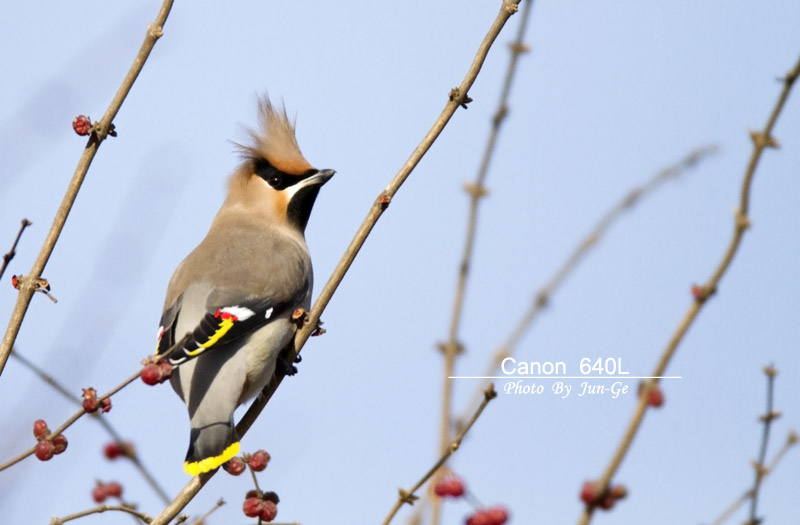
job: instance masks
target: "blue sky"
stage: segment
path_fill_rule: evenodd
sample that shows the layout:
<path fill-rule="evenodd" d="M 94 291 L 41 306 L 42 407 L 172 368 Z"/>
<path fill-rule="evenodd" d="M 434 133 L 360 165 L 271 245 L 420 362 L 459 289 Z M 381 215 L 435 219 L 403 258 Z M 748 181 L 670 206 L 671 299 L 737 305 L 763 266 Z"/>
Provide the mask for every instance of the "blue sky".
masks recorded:
<path fill-rule="evenodd" d="M 533 51 L 523 57 L 487 185 L 461 336 L 467 352 L 457 365 L 458 375 L 482 375 L 489 355 L 503 342 L 538 290 L 611 204 L 694 148 L 714 143 L 720 151 L 677 181 L 667 184 L 623 216 L 553 298 L 551 305 L 521 342 L 515 355 L 525 361 L 565 361 L 574 373 L 582 357 L 619 357 L 632 375 L 647 375 L 691 301 L 689 287 L 712 274 L 729 239 L 742 176 L 752 147 L 746 130 L 762 128 L 782 86 L 776 81 L 797 59 L 798 5 L 784 2 L 536 3 L 526 37 Z M 338 171 L 320 195 L 306 233 L 320 289 L 372 203 L 432 124 L 452 87 L 459 84 L 500 2 L 408 1 L 369 7 L 357 2 L 177 2 L 150 60 L 115 121 L 119 136 L 103 144 L 46 270 L 59 304 L 37 295 L 17 341 L 19 350 L 78 394 L 88 385 L 105 392 L 127 376 L 152 352 L 166 284 L 175 266 L 200 241 L 224 196 L 225 181 L 238 162 L 233 145 L 255 121 L 256 95 L 266 92 L 297 116 L 298 143 L 313 165 Z M 328 333 L 306 345 L 299 375 L 286 381 L 242 443 L 245 450 L 267 449 L 274 459 L 259 481 L 281 495 L 280 521 L 378 523 L 394 502 L 397 486 L 409 487 L 435 461 L 442 378 L 436 343 L 445 339 L 467 211 L 462 184 L 475 176 L 518 19 L 511 18 L 470 94 L 475 101 L 456 115 L 385 213 L 323 316 Z M 616 479 L 630 487 L 630 498 L 595 523 L 708 523 L 750 485 L 766 391 L 761 366 L 772 362 L 779 370 L 772 452 L 799 421 L 800 255 L 796 225 L 800 223 L 800 95 L 793 93 L 774 131 L 782 148 L 764 153 L 752 190 L 751 229 L 715 297 L 708 302 L 669 366 L 665 407 L 649 415 Z M 100 119 L 135 55 L 160 3 L 145 0 L 122 3 L 18 3 L 0 8 L 0 62 L 4 67 L 0 113 L 0 251 L 7 251 L 23 216 L 33 221 L 0 288 L 0 318 L 7 319 L 16 301 L 9 274 L 29 271 L 85 143 L 69 126 L 78 113 Z M 572 523 L 580 513 L 579 485 L 602 472 L 634 407 L 634 399 L 501 396 L 489 406 L 451 463 L 482 503 L 508 505 L 514 523 Z M 122 481 L 127 499 L 154 515 L 162 506 L 129 464 L 107 462 L 100 454 L 108 436 L 88 419 L 68 430 L 69 451 L 46 464 L 31 459 L 0 474 L 0 505 L 7 523 L 39 523 L 90 506 L 94 479 Z M 166 489 L 175 494 L 188 480 L 181 467 L 189 434 L 184 406 L 168 387 L 148 388 L 138 382 L 115 397 L 108 420 L 130 440 Z M 31 422 L 42 417 L 54 427 L 74 411 L 71 406 L 12 359 L 1 376 L 3 460 L 32 445 Z M 794 450 L 766 482 L 759 505 L 768 524 L 796 520 L 795 493 L 800 460 Z M 239 509 L 248 481 L 218 474 L 186 510 L 197 517 L 222 496 L 228 502 L 211 523 L 248 523 Z M 470 510 L 466 502 L 447 503 L 444 523 L 461 523 Z M 476 384 L 457 379 L 456 406 L 466 404 Z M 83 523 L 131 523 L 128 516 L 104 514 Z"/>

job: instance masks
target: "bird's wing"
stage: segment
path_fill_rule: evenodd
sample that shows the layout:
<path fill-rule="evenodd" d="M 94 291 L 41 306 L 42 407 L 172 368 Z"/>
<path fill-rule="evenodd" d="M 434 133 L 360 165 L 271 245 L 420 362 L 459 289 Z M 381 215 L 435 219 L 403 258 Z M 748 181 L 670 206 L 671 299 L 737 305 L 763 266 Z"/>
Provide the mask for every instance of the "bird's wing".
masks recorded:
<path fill-rule="evenodd" d="M 205 313 L 197 316 L 200 320 L 189 325 L 194 327 L 187 338 L 180 347 L 173 350 L 168 357 L 170 364 L 177 365 L 194 358 L 208 350 L 226 345 L 256 330 L 282 314 L 291 306 L 291 302 L 280 302 L 270 298 L 239 295 L 238 300 L 231 291 L 211 290 L 205 302 Z M 181 295 L 172 306 L 165 310 L 160 324 L 158 344 L 156 354 L 160 355 L 169 349 L 184 336 L 176 333 L 178 322 L 183 312 L 183 295 Z"/>

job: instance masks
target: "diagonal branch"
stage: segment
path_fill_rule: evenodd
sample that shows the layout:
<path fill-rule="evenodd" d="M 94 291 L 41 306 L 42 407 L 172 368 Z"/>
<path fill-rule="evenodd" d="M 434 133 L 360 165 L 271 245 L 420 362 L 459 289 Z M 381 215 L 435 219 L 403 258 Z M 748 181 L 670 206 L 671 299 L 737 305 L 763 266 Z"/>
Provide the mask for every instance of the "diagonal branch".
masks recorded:
<path fill-rule="evenodd" d="M 764 470 L 761 481 L 767 478 L 774 470 L 788 451 L 800 441 L 800 437 L 795 431 L 790 431 L 783 445 L 776 454 Z M 752 488 L 746 490 L 726 509 L 710 524 L 713 525 L 720 525 L 729 519 L 737 509 L 750 499 L 752 494 Z"/>
<path fill-rule="evenodd" d="M 497 396 L 493 384 L 490 384 L 483 393 L 485 397 L 469 421 L 460 432 L 456 438 L 443 450 L 439 459 L 413 487 L 408 490 L 400 489 L 398 499 L 393 507 L 383 522 L 383 525 L 388 525 L 402 506 L 404 504 L 413 504 L 418 497 L 414 495 L 422 486 L 426 482 L 442 467 L 449 458 L 460 446 L 466 434 L 470 430 L 489 402 Z"/>
<path fill-rule="evenodd" d="M 1 375 L 20 329 L 36 287 L 33 283 L 38 282 L 59 237 L 87 173 L 100 145 L 113 130 L 113 121 L 142 69 L 156 42 L 162 35 L 162 30 L 174 0 L 164 0 L 156 20 L 148 26 L 144 41 L 129 71 L 103 117 L 92 128 L 92 132 L 64 196 L 39 254 L 27 276 L 27 280 L 21 285 L 16 304 L 10 318 L 6 332 L 0 344 L 0 375 Z"/>
<path fill-rule="evenodd" d="M 483 40 L 461 84 L 450 92 L 449 100 L 431 128 L 381 194 L 376 199 L 313 306 L 303 327 L 296 333 L 291 354 L 296 357 L 318 325 L 320 317 L 373 228 L 399 189 L 433 144 L 459 106 L 467 103 L 468 99 L 467 94 L 476 79 L 492 45 L 507 21 L 518 9 L 519 0 L 502 0 L 500 10 Z M 215 473 L 211 472 L 192 478 L 176 497 L 153 521 L 153 525 L 164 525 L 170 522 L 191 500 Z M 249 408 L 237 426 L 237 434 L 242 437 L 254 422 L 271 398 L 283 379 L 284 375 L 277 375 L 264 389 Z"/>
<path fill-rule="evenodd" d="M 764 149 L 777 146 L 777 142 L 772 136 L 772 130 L 797 78 L 800 74 L 800 58 L 783 80 L 784 86 L 763 130 L 759 132 L 750 132 L 754 146 L 743 178 L 738 209 L 735 215 L 734 230 L 728 246 L 720 262 L 707 282 L 698 288 L 695 298 L 664 349 L 651 376 L 657 377 L 662 376 L 681 341 L 696 318 L 708 298 L 715 292 L 722 277 L 726 272 L 739 248 L 744 234 L 751 224 L 748 218 L 750 191 L 755 171 Z M 641 394 L 631 419 L 619 444 L 602 476 L 596 483 L 599 493 L 603 493 L 616 473 L 642 423 L 647 406 L 649 393 L 657 386 L 658 379 L 651 379 L 644 382 Z M 578 524 L 585 525 L 590 523 L 595 507 L 589 504 L 584 509 Z"/>

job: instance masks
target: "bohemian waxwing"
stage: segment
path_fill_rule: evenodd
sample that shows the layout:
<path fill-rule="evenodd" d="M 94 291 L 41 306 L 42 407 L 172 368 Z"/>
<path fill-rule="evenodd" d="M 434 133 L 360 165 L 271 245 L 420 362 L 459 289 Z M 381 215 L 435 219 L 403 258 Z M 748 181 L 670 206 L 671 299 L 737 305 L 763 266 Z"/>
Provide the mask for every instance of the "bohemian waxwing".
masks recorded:
<path fill-rule="evenodd" d="M 287 117 L 285 109 L 278 110 L 265 98 L 259 101 L 261 130 L 251 131 L 252 145 L 240 147 L 245 159 L 230 179 L 227 197 L 213 221 L 205 238 L 181 263 L 170 280 L 160 324 L 157 354 L 163 353 L 189 332 L 189 340 L 167 357 L 176 367 L 171 378 L 172 387 L 187 405 L 191 427 L 190 442 L 184 465 L 187 474 L 194 475 L 218 468 L 240 451 L 233 419 L 234 409 L 260 392 L 273 376 L 279 354 L 291 341 L 296 330 L 292 315 L 297 308 L 309 309 L 312 290 L 312 265 L 304 237 L 304 231 L 320 187 L 334 175 L 334 170 L 316 170 L 303 156 L 296 141 L 293 124 Z"/>

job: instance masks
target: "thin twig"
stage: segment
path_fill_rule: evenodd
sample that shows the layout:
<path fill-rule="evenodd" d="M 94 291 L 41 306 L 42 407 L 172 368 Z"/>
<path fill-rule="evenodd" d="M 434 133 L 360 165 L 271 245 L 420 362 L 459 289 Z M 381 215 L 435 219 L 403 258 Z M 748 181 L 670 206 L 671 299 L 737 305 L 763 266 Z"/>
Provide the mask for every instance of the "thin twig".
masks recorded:
<path fill-rule="evenodd" d="M 66 522 L 85 517 L 94 514 L 98 514 L 110 511 L 118 511 L 127 513 L 132 515 L 144 522 L 148 524 L 152 522 L 152 518 L 150 516 L 135 509 L 124 505 L 99 505 L 99 506 L 74 513 L 60 518 L 54 516 L 49 523 L 49 525 L 61 525 Z"/>
<path fill-rule="evenodd" d="M 751 503 L 750 508 L 749 519 L 744 525 L 757 525 L 762 521 L 757 516 L 758 497 L 763 478 L 766 474 L 766 468 L 765 464 L 770 432 L 772 426 L 772 422 L 779 417 L 779 413 L 774 410 L 774 382 L 778 371 L 771 365 L 763 368 L 767 379 L 766 411 L 760 418 L 762 425 L 762 436 L 759 451 L 758 458 L 754 464 L 754 478 L 753 485 L 749 492 L 751 495 L 750 499 Z"/>
<path fill-rule="evenodd" d="M 291 353 L 296 358 L 318 324 L 320 317 L 373 228 L 399 189 L 442 131 L 458 107 L 467 102 L 466 95 L 473 84 L 493 43 L 507 21 L 518 9 L 519 0 L 502 0 L 501 9 L 480 45 L 477 53 L 460 85 L 451 92 L 449 101 L 431 128 L 383 192 L 376 199 L 310 311 L 305 323 L 295 336 Z M 154 525 L 166 525 L 191 500 L 215 472 L 210 472 L 194 477 L 181 491 L 176 497 L 154 520 Z M 239 436 L 243 436 L 254 422 L 268 402 L 283 379 L 284 375 L 276 375 L 253 402 L 237 425 L 236 429 Z"/>
<path fill-rule="evenodd" d="M 523 5 L 515 39 L 510 45 L 510 55 L 496 111 L 492 119 L 492 125 L 474 182 L 464 185 L 469 197 L 469 207 L 464 246 L 458 273 L 448 334 L 448 341 L 438 345 L 444 356 L 442 398 L 439 434 L 439 451 L 444 451 L 449 445 L 452 435 L 452 390 L 453 382 L 449 378 L 453 375 L 457 356 L 463 352 L 463 346 L 459 339 L 459 331 L 477 229 L 479 206 L 481 199 L 488 194 L 485 183 L 501 127 L 509 112 L 508 104 L 511 87 L 516 73 L 520 55 L 527 51 L 524 41 L 525 31 L 534 0 L 526 0 Z M 432 524 L 438 525 L 441 514 L 440 500 L 436 499 L 433 503 L 432 512 Z"/>
<path fill-rule="evenodd" d="M 33 372 L 43 381 L 52 387 L 68 400 L 79 406 L 82 406 L 82 400 L 77 396 L 73 394 L 53 377 L 19 353 L 16 347 L 12 351 L 11 356 Z M 146 481 L 162 500 L 165 504 L 169 503 L 170 498 L 154 477 L 144 465 L 135 450 L 131 448 L 125 455 L 134 465 Z M 115 442 L 123 443 L 123 438 L 109 422 L 106 418 L 100 416 L 100 411 L 90 414 L 107 432 Z"/>
<path fill-rule="evenodd" d="M 222 506 L 226 504 L 225 499 L 220 498 L 213 507 L 204 514 L 193 523 L 193 525 L 202 525 L 208 517 Z"/>
<path fill-rule="evenodd" d="M 484 374 L 485 377 L 492 376 L 505 358 L 513 355 L 520 340 L 533 325 L 539 315 L 550 302 L 554 294 L 582 261 L 608 232 L 613 224 L 627 211 L 631 209 L 645 197 L 652 193 L 664 183 L 678 178 L 690 169 L 695 167 L 703 160 L 717 152 L 717 146 L 709 145 L 692 150 L 676 163 L 662 169 L 643 184 L 632 189 L 606 212 L 589 232 L 573 250 L 542 288 L 534 294 L 534 299 L 527 310 L 520 319 L 504 343 L 495 351 L 488 364 Z M 456 428 L 479 401 L 481 392 L 490 379 L 480 381 L 470 402 L 462 413 L 456 420 Z"/>
<path fill-rule="evenodd" d="M 775 455 L 765 470 L 762 477 L 762 482 L 771 474 L 786 454 L 800 439 L 795 431 L 790 431 L 783 445 Z M 750 499 L 752 492 L 752 487 L 742 493 L 739 497 L 714 520 L 710 525 L 720 525 L 729 519 L 737 509 Z"/>
<path fill-rule="evenodd" d="M 103 117 L 93 125 L 92 132 L 67 189 L 39 254 L 27 276 L 28 278 L 20 288 L 16 304 L 10 318 L 7 329 L 0 345 L 0 376 L 2 373 L 27 311 L 36 287 L 33 283 L 38 282 L 59 237 L 90 166 L 101 144 L 113 130 L 113 121 L 142 69 L 156 42 L 162 35 L 162 31 L 174 0 L 164 0 L 156 20 L 148 26 L 144 41 L 131 67 Z"/>
<path fill-rule="evenodd" d="M 783 80 L 784 86 L 763 130 L 759 132 L 750 131 L 750 135 L 754 146 L 742 182 L 739 207 L 735 214 L 734 231 L 728 246 L 719 264 L 707 282 L 698 289 L 695 299 L 676 329 L 661 355 L 652 375 L 654 377 L 662 376 L 682 339 L 697 316 L 708 298 L 715 292 L 722 277 L 726 272 L 739 248 L 744 234 L 751 224 L 748 218 L 750 191 L 755 171 L 764 149 L 777 146 L 777 142 L 772 136 L 773 128 L 795 81 L 800 73 L 800 58 L 795 65 Z M 649 392 L 656 387 L 659 379 L 649 379 L 644 382 L 641 394 L 631 419 L 617 448 L 602 476 L 597 482 L 597 489 L 601 494 L 606 490 L 625 456 L 643 420 L 648 401 Z M 590 522 L 595 506 L 587 504 L 579 520 L 579 524 L 585 525 Z"/>
<path fill-rule="evenodd" d="M 3 255 L 3 262 L 1 267 L 0 265 L 0 279 L 1 279 L 8 265 L 13 258 L 16 254 L 16 249 L 22 235 L 25 229 L 32 224 L 27 218 L 23 218 L 21 222 L 21 226 L 16 236 L 11 248 L 7 253 Z"/>
<path fill-rule="evenodd" d="M 415 494 L 417 490 L 433 476 L 448 459 L 460 446 L 463 439 L 490 401 L 498 395 L 491 383 L 484 393 L 484 399 L 467 424 L 458 435 L 455 440 L 448 445 L 437 462 L 425 473 L 419 481 L 408 490 L 400 489 L 398 499 L 393 507 L 383 522 L 383 525 L 388 525 L 400 509 L 403 504 L 408 504 L 413 505 L 414 501 L 419 498 Z"/>

